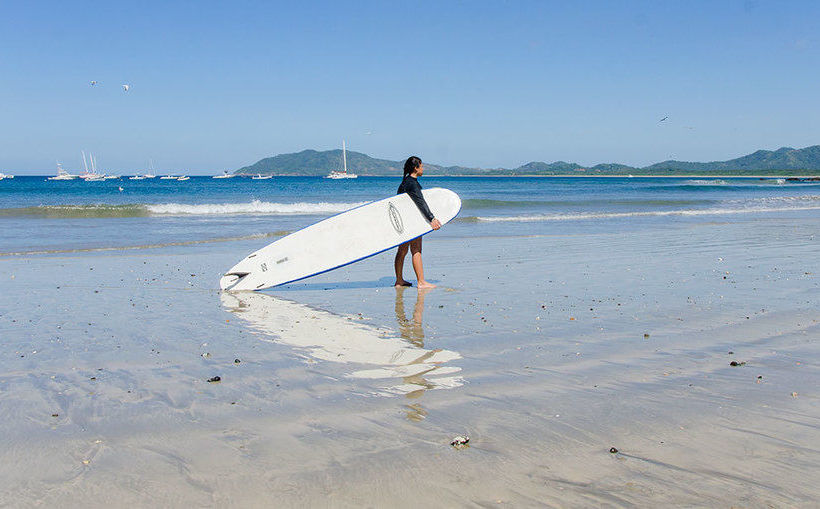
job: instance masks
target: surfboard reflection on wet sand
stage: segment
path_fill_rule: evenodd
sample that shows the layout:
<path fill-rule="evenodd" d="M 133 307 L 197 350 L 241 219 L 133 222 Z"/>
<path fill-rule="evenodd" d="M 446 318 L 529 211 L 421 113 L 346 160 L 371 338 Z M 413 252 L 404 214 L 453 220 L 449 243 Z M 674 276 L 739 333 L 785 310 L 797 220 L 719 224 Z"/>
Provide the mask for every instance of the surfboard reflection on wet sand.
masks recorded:
<path fill-rule="evenodd" d="M 463 378 L 454 374 L 460 371 L 460 367 L 444 365 L 461 357 L 457 352 L 441 349 L 424 349 L 421 316 L 423 311 L 424 291 L 418 297 L 412 320 L 399 316 L 399 309 L 403 313 L 403 292 L 400 288 L 397 292 L 396 312 L 401 333 L 363 323 L 358 318 L 338 315 L 302 304 L 261 293 L 251 292 L 221 293 L 221 300 L 224 307 L 248 323 L 252 329 L 262 334 L 262 339 L 294 347 L 314 360 L 350 364 L 352 369 L 345 376 L 352 378 L 388 381 L 386 385 L 377 389 L 375 394 L 417 396 L 426 390 L 454 388 L 464 384 Z"/>

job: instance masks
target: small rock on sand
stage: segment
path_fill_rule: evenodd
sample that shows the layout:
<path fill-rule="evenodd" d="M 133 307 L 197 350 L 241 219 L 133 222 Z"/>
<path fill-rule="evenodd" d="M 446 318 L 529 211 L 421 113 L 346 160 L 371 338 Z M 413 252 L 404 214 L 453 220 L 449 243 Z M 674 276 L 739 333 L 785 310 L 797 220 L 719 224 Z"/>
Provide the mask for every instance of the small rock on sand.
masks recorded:
<path fill-rule="evenodd" d="M 221 381 L 221 377 L 219 376 L 215 376 L 213 377 L 208 379 L 207 382 L 212 383 Z"/>
<path fill-rule="evenodd" d="M 612 446 L 609 450 L 610 453 L 615 454 L 619 452 L 617 448 L 613 447 Z"/>
<path fill-rule="evenodd" d="M 455 437 L 451 440 L 450 445 L 458 449 L 460 449 L 468 446 L 469 441 L 469 437 L 460 435 Z"/>

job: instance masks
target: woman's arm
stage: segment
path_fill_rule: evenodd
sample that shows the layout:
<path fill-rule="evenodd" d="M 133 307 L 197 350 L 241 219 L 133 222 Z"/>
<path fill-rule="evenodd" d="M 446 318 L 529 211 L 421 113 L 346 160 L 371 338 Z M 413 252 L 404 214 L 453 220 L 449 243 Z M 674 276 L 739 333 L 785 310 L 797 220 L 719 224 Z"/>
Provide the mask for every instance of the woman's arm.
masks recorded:
<path fill-rule="evenodd" d="M 430 210 L 422 193 L 421 186 L 413 179 L 407 179 L 412 181 L 408 186 L 407 193 L 411 198 L 429 223 L 436 219 Z"/>

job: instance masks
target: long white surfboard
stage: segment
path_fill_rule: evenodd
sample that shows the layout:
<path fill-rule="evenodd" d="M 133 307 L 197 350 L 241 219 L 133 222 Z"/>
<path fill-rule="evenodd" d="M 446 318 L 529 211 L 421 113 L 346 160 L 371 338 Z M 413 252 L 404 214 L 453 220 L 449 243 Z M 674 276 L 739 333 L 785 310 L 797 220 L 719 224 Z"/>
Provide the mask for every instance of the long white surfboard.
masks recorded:
<path fill-rule="evenodd" d="M 402 194 L 357 207 L 314 224 L 284 237 L 249 255 L 225 273 L 220 280 L 222 290 L 238 291 L 243 290 L 259 290 L 285 284 L 317 275 L 380 253 L 433 231 L 430 224 L 407 194 Z M 453 219 L 460 211 L 461 201 L 457 194 L 445 188 L 430 188 L 422 191 L 432 213 L 443 225 Z"/>

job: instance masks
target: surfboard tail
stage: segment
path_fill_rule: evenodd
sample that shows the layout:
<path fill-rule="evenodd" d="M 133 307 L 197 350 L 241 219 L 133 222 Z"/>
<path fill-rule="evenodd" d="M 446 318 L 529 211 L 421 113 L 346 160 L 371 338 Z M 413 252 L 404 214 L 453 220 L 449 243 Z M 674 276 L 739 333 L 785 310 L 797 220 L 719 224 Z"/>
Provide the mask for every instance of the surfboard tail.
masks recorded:
<path fill-rule="evenodd" d="M 229 291 L 232 289 L 246 277 L 249 275 L 249 272 L 230 272 L 223 275 L 220 280 L 220 288 L 225 291 Z"/>

